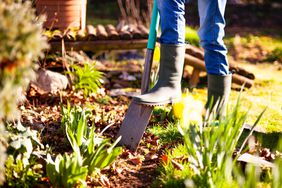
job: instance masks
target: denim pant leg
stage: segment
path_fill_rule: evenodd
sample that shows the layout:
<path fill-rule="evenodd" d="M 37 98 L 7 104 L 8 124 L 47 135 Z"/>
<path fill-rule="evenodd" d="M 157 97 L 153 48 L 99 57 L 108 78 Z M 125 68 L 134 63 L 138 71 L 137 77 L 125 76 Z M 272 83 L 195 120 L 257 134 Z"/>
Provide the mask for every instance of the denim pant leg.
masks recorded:
<path fill-rule="evenodd" d="M 201 41 L 201 45 L 205 51 L 205 61 L 207 72 L 214 75 L 225 75 L 229 74 L 229 69 L 227 57 L 227 50 L 225 44 L 224 46 L 223 38 L 225 34 L 224 32 L 225 22 L 224 15 L 226 4 L 226 0 L 198 0 L 198 8 L 200 19 L 200 28 L 198 33 Z"/>
<path fill-rule="evenodd" d="M 160 15 L 161 34 L 160 41 L 161 44 L 184 44 L 185 42 L 185 16 L 184 18 L 185 12 L 185 0 L 157 0 L 157 4 Z"/>

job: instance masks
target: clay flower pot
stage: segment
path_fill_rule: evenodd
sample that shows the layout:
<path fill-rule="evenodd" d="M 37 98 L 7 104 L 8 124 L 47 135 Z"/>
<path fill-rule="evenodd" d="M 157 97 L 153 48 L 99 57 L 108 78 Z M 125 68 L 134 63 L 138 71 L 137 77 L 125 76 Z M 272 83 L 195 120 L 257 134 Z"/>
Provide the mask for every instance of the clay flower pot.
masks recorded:
<path fill-rule="evenodd" d="M 68 28 L 69 27 L 76 27 L 80 29 L 84 29 L 85 28 L 86 16 L 86 8 L 87 0 L 37 0 L 36 2 L 36 6 L 37 14 L 44 14 L 48 17 L 47 18 L 46 22 L 44 23 L 44 27 L 50 29 L 57 29 L 64 30 Z"/>

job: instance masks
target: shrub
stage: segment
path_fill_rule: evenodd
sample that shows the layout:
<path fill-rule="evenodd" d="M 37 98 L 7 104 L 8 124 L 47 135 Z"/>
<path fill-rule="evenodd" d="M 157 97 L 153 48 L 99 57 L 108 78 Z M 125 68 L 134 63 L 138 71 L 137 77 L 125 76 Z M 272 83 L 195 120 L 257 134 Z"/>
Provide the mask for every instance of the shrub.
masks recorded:
<path fill-rule="evenodd" d="M 44 146 L 40 143 L 39 136 L 38 132 L 29 128 L 24 128 L 19 122 L 16 126 L 11 124 L 8 125 L 7 128 L 9 132 L 9 145 L 7 149 L 8 158 L 5 164 L 6 169 L 5 170 L 5 175 L 7 181 L 5 185 L 12 187 L 29 187 L 33 186 L 37 182 L 38 182 L 42 175 L 43 174 L 42 165 L 37 163 L 39 158 L 42 158 L 42 153 L 44 156 Z"/>
<path fill-rule="evenodd" d="M 199 47 L 200 45 L 200 39 L 198 35 L 196 30 L 190 27 L 186 27 L 186 31 L 185 40 L 192 45 L 197 46 Z"/>
<path fill-rule="evenodd" d="M 275 61 L 279 61 L 277 62 L 282 63 L 282 48 L 274 48 L 276 49 L 272 50 L 272 52 L 268 54 L 265 60 L 266 61 L 274 62 Z"/>
<path fill-rule="evenodd" d="M 42 19 L 35 16 L 35 10 L 31 8 L 31 3 L 27 1 L 23 3 L 17 0 L 5 0 L 0 2 L 0 39 L 1 43 L 0 48 L 0 99 L 1 97 L 0 106 L 0 117 L 3 118 L 11 119 L 15 118 L 15 114 L 18 114 L 17 110 L 17 106 L 22 89 L 25 89 L 31 79 L 33 79 L 35 75 L 33 70 L 35 67 L 34 61 L 43 56 L 42 51 L 47 48 L 47 44 L 46 39 L 42 37 L 42 27 L 41 25 Z"/>
<path fill-rule="evenodd" d="M 42 50 L 47 49 L 47 44 L 46 39 L 42 37 L 42 25 L 41 27 L 42 19 L 35 16 L 35 12 L 31 7 L 31 2 L 18 0 L 2 0 L 0 3 L 0 39 L 1 43 L 0 48 L 0 119 L 0 138 L 1 136 L 0 147 L 1 154 L 0 161 L 0 184 L 3 183 L 3 166 L 5 159 L 5 148 L 3 144 L 5 142 L 4 137 L 2 137 L 3 128 L 4 121 L 14 119 L 19 117 L 19 113 L 17 109 L 17 103 L 21 100 L 22 92 L 27 86 L 29 82 L 34 76 L 34 70 L 35 66 L 34 61 L 43 56 Z"/>
<path fill-rule="evenodd" d="M 83 66 L 76 65 L 72 65 L 73 71 L 71 72 L 67 72 L 73 77 L 74 85 L 76 90 L 83 90 L 85 96 L 87 96 L 91 93 L 96 93 L 99 88 L 101 85 L 102 73 L 96 69 L 94 65 L 87 62 L 86 61 L 83 65 Z"/>

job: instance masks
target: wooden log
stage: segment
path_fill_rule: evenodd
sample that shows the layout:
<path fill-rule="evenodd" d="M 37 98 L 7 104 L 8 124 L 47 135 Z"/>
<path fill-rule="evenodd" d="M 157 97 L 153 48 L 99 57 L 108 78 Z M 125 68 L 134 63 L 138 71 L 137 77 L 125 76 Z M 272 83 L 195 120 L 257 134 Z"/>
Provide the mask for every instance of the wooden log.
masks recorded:
<path fill-rule="evenodd" d="M 202 60 L 204 60 L 204 51 L 199 48 L 196 47 L 189 44 L 187 45 L 186 46 L 186 53 L 196 57 Z"/>
<path fill-rule="evenodd" d="M 133 29 L 132 27 L 132 32 L 131 32 L 133 39 L 140 39 L 144 38 L 141 31 L 137 28 L 139 27 L 134 27 Z"/>
<path fill-rule="evenodd" d="M 144 38 L 148 38 L 149 34 L 149 29 L 147 28 L 143 25 L 138 25 L 138 29 L 141 31 L 143 39 Z"/>
<path fill-rule="evenodd" d="M 188 54 L 186 54 L 185 57 L 185 65 L 189 65 L 194 67 L 194 68 L 202 71 L 206 71 L 206 69 L 205 64 L 203 60 L 199 59 L 198 58 Z M 233 74 L 232 77 L 232 82 L 236 84 L 241 85 L 245 84 L 245 87 L 248 88 L 252 87 L 253 85 L 253 81 L 247 78 L 237 74 Z"/>
<path fill-rule="evenodd" d="M 87 39 L 92 41 L 93 40 L 97 40 L 98 39 L 97 34 L 96 28 L 95 28 L 91 25 L 87 25 L 86 29 L 87 35 Z"/>
<path fill-rule="evenodd" d="M 77 34 L 77 40 L 82 41 L 86 40 L 87 38 L 86 32 L 85 29 L 82 29 L 78 31 Z"/>
<path fill-rule="evenodd" d="M 199 82 L 200 78 L 200 72 L 202 71 L 198 70 L 200 69 L 194 68 L 192 72 L 192 73 L 189 83 L 189 87 L 192 88 L 196 87 Z"/>
<path fill-rule="evenodd" d="M 97 38 L 100 40 L 106 40 L 108 37 L 108 32 L 107 34 L 106 30 L 104 26 L 99 24 L 99 26 L 98 24 L 96 28 L 97 34 Z"/>
<path fill-rule="evenodd" d="M 239 74 L 248 78 L 252 80 L 256 79 L 255 78 L 255 75 L 252 73 L 240 67 L 233 62 L 231 60 L 229 63 L 229 70 L 232 72 Z M 187 45 L 186 48 L 186 53 L 196 57 L 202 60 L 204 60 L 204 51 L 201 49 L 197 47 L 191 45 Z"/>
<path fill-rule="evenodd" d="M 108 50 L 118 50 L 122 49 L 126 50 L 139 49 L 146 49 L 147 45 L 147 39 L 141 39 L 135 40 L 131 39 L 133 40 L 107 40 L 101 41 L 103 40 L 89 41 L 65 41 L 65 50 L 70 51 L 70 50 L 77 51 L 81 50 L 84 51 L 90 51 L 94 52 Z M 50 52 L 52 52 L 61 51 L 62 47 L 62 45 L 61 41 L 51 41 L 50 44 L 51 45 Z"/>
<path fill-rule="evenodd" d="M 66 41 L 75 41 L 76 39 L 76 32 L 72 30 L 69 30 L 65 33 L 64 38 Z"/>
<path fill-rule="evenodd" d="M 126 26 L 121 27 L 118 31 L 120 38 L 126 40 L 132 39 L 132 35 L 131 34 L 128 30 L 128 25 L 124 25 Z"/>
<path fill-rule="evenodd" d="M 112 25 L 110 24 L 108 24 L 105 28 L 108 35 L 108 38 L 112 40 L 115 40 L 119 39 L 119 35 L 117 31 L 116 32 L 116 28 Z"/>

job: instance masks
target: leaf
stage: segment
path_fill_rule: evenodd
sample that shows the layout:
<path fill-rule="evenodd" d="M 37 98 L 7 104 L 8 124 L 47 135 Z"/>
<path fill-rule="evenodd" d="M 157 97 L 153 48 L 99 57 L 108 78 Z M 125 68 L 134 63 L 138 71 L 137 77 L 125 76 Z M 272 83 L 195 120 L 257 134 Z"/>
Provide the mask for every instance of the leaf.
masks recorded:
<path fill-rule="evenodd" d="M 77 127 L 77 129 L 76 138 L 78 146 L 81 146 L 83 138 L 86 125 L 86 122 L 84 110 L 81 115 L 81 119 L 80 117 Z"/>
<path fill-rule="evenodd" d="M 95 148 L 95 139 L 94 135 L 95 137 L 94 127 L 93 125 L 90 129 L 89 139 L 87 140 L 89 140 L 88 151 L 89 154 L 93 153 L 93 152 Z"/>
<path fill-rule="evenodd" d="M 111 164 L 112 164 L 117 157 L 117 156 L 121 154 L 122 150 L 122 148 L 120 147 L 116 147 L 118 148 L 114 148 L 111 152 L 110 154 L 108 151 L 104 154 L 107 156 L 103 158 L 105 159 L 101 158 L 101 163 L 99 163 L 98 167 L 101 169 L 103 169 Z M 102 154 L 101 155 L 102 157 Z M 142 164 L 142 161 L 141 162 Z"/>
<path fill-rule="evenodd" d="M 69 141 L 75 153 L 80 154 L 80 150 L 75 138 L 73 133 L 66 124 L 66 134 Z"/>
<path fill-rule="evenodd" d="M 22 140 L 22 145 L 25 147 L 28 154 L 29 155 L 32 153 L 33 149 L 32 143 L 31 140 L 32 139 L 26 138 Z"/>
<path fill-rule="evenodd" d="M 135 165 L 141 165 L 142 163 L 142 159 L 139 157 L 132 157 L 134 158 L 130 158 L 129 161 Z"/>
<path fill-rule="evenodd" d="M 17 150 L 18 149 L 20 149 L 22 145 L 21 140 L 17 139 L 19 140 L 12 141 L 10 144 L 10 146 Z"/>

